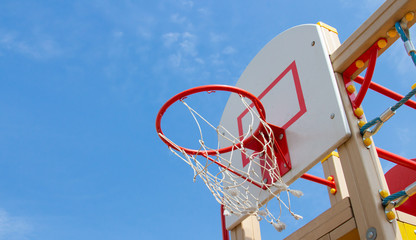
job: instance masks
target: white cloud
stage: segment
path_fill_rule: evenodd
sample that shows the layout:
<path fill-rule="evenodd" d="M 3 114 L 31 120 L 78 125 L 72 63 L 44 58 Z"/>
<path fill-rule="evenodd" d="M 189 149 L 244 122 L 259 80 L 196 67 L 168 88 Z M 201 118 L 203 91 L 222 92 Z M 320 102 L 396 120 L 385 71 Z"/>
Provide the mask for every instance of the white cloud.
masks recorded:
<path fill-rule="evenodd" d="M 0 35 L 0 43 L 1 43 L 3 47 L 7 48 L 11 48 L 11 47 L 15 41 L 16 36 L 14 35 L 16 34 L 10 33 L 4 33 Z"/>
<path fill-rule="evenodd" d="M 373 13 L 383 2 L 384 1 L 374 0 L 368 0 L 360 1 L 362 2 L 358 5 L 357 6 L 356 2 L 348 0 L 340 0 L 341 4 L 346 8 L 352 8 L 356 9 L 356 13 L 363 14 L 364 12 L 369 13 Z M 367 17 L 366 15 L 365 20 Z"/>
<path fill-rule="evenodd" d="M 223 54 L 230 55 L 235 53 L 236 52 L 235 48 L 231 47 L 232 46 L 227 46 L 225 49 L 224 47 Z"/>
<path fill-rule="evenodd" d="M 195 61 L 200 64 L 204 64 L 205 62 L 203 59 L 199 58 L 195 58 Z"/>
<path fill-rule="evenodd" d="M 180 43 L 180 45 L 183 50 L 183 52 L 192 56 L 196 56 L 197 55 L 197 51 L 195 47 L 195 43 L 193 41 L 189 40 L 184 40 L 184 41 Z"/>
<path fill-rule="evenodd" d="M 55 40 L 45 35 L 37 34 L 31 37 L 33 39 L 23 39 L 16 33 L 9 32 L 3 33 L 5 32 L 0 32 L 0 49 L 2 48 L 11 51 L 19 53 L 33 58 L 42 59 L 54 57 L 60 55 L 62 52 L 62 50 Z"/>
<path fill-rule="evenodd" d="M 182 5 L 186 7 L 192 8 L 194 6 L 194 2 L 189 0 L 182 0 Z"/>
<path fill-rule="evenodd" d="M 180 44 L 181 47 L 184 53 L 192 56 L 196 56 L 197 55 L 196 44 L 196 36 L 187 32 L 186 32 L 182 34 L 183 40 Z"/>
<path fill-rule="evenodd" d="M 184 32 L 182 33 L 168 33 L 163 35 L 164 45 L 167 47 L 178 50 L 175 54 L 171 54 L 169 58 L 169 62 L 171 66 L 178 67 L 185 67 L 184 64 L 189 64 L 196 63 L 201 65 L 205 64 L 205 60 L 198 56 L 198 52 L 197 45 L 198 41 L 197 36 L 189 32 Z M 216 66 L 224 64 L 224 59 L 222 58 L 226 55 L 232 55 L 237 51 L 234 47 L 230 46 L 225 46 L 222 51 L 209 55 L 209 63 Z M 220 35 L 211 33 L 211 41 L 222 41 L 224 38 Z"/>
<path fill-rule="evenodd" d="M 197 10 L 200 15 L 202 15 L 207 16 L 211 14 L 210 10 L 209 10 L 205 8 L 200 8 Z"/>
<path fill-rule="evenodd" d="M 183 38 L 188 39 L 195 39 L 196 37 L 196 36 L 188 32 L 184 32 L 183 34 Z"/>
<path fill-rule="evenodd" d="M 177 54 L 171 54 L 168 59 L 169 62 L 171 66 L 175 67 L 179 67 L 181 64 L 182 59 L 182 55 L 179 53 L 175 53 Z"/>
<path fill-rule="evenodd" d="M 225 40 L 225 37 L 222 35 L 214 33 L 210 33 L 210 38 L 211 42 L 216 43 L 221 42 Z"/>
<path fill-rule="evenodd" d="M 33 230 L 33 226 L 25 219 L 21 217 L 10 216 L 5 210 L 1 209 L 0 210 L 0 240 L 25 239 L 31 239 L 28 237 Z"/>
<path fill-rule="evenodd" d="M 180 33 L 174 33 L 170 32 L 172 33 L 167 33 L 162 36 L 164 46 L 169 48 L 173 47 L 180 50 L 181 54 L 186 55 L 192 56 L 194 57 L 198 55 L 198 52 L 196 47 L 197 41 L 197 37 L 194 35 L 188 32 Z"/>
<path fill-rule="evenodd" d="M 182 72 L 189 74 L 195 73 L 199 68 L 205 64 L 205 60 L 199 56 L 198 47 L 198 38 L 195 34 L 186 31 L 181 33 L 173 32 L 167 33 L 162 35 L 163 44 L 168 50 L 166 62 L 168 66 L 173 68 L 178 69 Z"/>
<path fill-rule="evenodd" d="M 113 31 L 113 37 L 116 38 L 122 38 L 124 36 L 124 32 L 120 31 Z"/>
<path fill-rule="evenodd" d="M 174 33 L 170 32 L 172 33 L 167 33 L 162 36 L 164 44 L 166 47 L 170 47 L 173 43 L 177 42 L 180 36 L 180 33 Z"/>
<path fill-rule="evenodd" d="M 170 18 L 172 22 L 180 24 L 182 24 L 186 21 L 186 17 L 181 16 L 183 17 L 181 17 L 179 14 L 172 14 Z"/>
<path fill-rule="evenodd" d="M 216 53 L 218 54 L 212 54 L 210 57 L 211 63 L 214 65 L 223 65 L 224 63 L 224 62 L 221 57 L 220 54 Z"/>
<path fill-rule="evenodd" d="M 146 40 L 150 40 L 151 39 L 153 35 L 151 31 L 149 31 L 146 27 L 140 26 L 137 29 L 137 34 L 142 38 Z"/>

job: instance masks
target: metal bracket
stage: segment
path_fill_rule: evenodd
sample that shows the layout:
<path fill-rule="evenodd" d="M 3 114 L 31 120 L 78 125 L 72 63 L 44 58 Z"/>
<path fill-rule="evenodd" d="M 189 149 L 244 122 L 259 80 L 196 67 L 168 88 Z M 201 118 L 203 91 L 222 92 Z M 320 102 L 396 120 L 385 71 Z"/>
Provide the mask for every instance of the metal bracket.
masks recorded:
<path fill-rule="evenodd" d="M 383 38 L 380 38 L 364 53 L 352 64 L 343 72 L 344 85 L 347 90 L 348 95 L 355 114 L 357 118 L 362 119 L 362 115 L 354 111 L 359 108 L 370 85 L 376 63 L 376 60 L 378 56 L 378 50 L 379 50 L 385 47 L 387 43 L 387 39 Z M 354 88 L 352 91 L 348 91 L 348 86 L 351 85 L 354 80 L 352 77 L 358 69 L 365 67 L 365 63 L 368 61 L 367 71 L 364 78 L 364 82 L 357 95 Z"/>
<path fill-rule="evenodd" d="M 265 170 L 262 171 L 263 183 L 268 184 L 273 184 L 277 179 L 271 176 L 269 172 L 269 167 L 275 165 L 270 163 L 272 161 L 277 161 L 278 167 L 274 170 L 279 176 L 283 176 L 291 170 L 292 166 L 289 153 L 286 136 L 285 130 L 283 128 L 276 126 L 272 124 L 268 124 L 268 125 L 273 133 L 274 139 L 269 139 L 273 142 L 273 146 L 269 146 L 265 155 L 260 156 L 260 163 Z M 264 126 L 261 126 L 262 129 L 259 132 L 259 136 L 255 136 L 252 141 L 249 141 L 243 146 L 249 149 L 259 152 L 264 151 L 263 146 L 257 139 L 262 139 L 261 134 L 267 131 Z M 270 153 L 273 152 L 276 159 L 271 159 L 272 154 Z"/>

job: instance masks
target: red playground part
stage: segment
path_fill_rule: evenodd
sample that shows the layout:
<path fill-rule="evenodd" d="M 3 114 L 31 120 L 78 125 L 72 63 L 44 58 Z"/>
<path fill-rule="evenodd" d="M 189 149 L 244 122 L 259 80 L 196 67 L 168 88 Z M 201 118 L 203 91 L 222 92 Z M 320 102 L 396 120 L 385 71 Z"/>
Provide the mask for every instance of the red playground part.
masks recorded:
<path fill-rule="evenodd" d="M 386 43 L 387 43 L 387 39 L 381 38 L 375 42 L 372 46 L 355 61 L 343 72 L 343 76 L 345 87 L 349 96 L 350 101 L 352 105 L 353 109 L 357 118 L 361 119 L 364 116 L 361 114 L 356 114 L 355 110 L 360 107 L 360 106 L 363 101 L 369 87 L 370 87 L 378 55 L 378 51 L 382 48 L 384 48 Z M 348 91 L 348 86 L 353 85 L 353 81 L 358 77 L 351 78 L 357 70 L 364 67 L 366 62 L 368 62 L 367 70 L 364 79 L 363 77 L 362 85 L 358 93 Z"/>
<path fill-rule="evenodd" d="M 389 189 L 390 193 L 395 193 L 404 189 L 411 184 L 416 181 L 416 171 L 400 165 L 396 165 L 396 166 L 389 170 L 385 175 Z M 416 197 L 412 196 L 404 203 L 396 209 L 411 215 L 416 216 Z M 412 160 L 416 163 L 415 159 Z"/>

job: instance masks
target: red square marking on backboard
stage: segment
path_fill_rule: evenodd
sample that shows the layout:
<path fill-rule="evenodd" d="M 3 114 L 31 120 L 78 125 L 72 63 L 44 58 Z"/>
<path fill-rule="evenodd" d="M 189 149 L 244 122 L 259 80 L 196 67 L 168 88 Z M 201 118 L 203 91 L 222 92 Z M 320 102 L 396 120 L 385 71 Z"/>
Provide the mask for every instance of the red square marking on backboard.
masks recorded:
<path fill-rule="evenodd" d="M 295 60 L 265 89 L 258 97 L 259 101 L 266 95 L 270 92 L 270 90 L 274 88 L 279 81 L 290 72 L 293 76 L 295 88 L 299 106 L 300 107 L 298 112 L 284 124 L 280 128 L 286 129 L 300 118 L 307 111 L 305 102 L 298 73 Z M 249 112 L 246 108 L 237 118 L 238 129 L 241 140 L 242 140 L 244 132 L 242 122 L 243 117 Z M 250 160 L 242 153 L 242 162 L 244 168 L 248 164 Z M 267 112 L 266 115 L 267 117 Z"/>

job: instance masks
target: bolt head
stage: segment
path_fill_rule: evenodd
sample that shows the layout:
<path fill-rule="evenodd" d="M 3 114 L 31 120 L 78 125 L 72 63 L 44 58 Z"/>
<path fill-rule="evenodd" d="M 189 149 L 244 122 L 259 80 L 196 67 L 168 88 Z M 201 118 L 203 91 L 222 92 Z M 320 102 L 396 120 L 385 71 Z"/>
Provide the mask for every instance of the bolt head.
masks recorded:
<path fill-rule="evenodd" d="M 366 235 L 366 239 L 369 240 L 373 240 L 377 238 L 377 232 L 375 228 L 373 227 L 371 227 L 367 230 Z"/>

